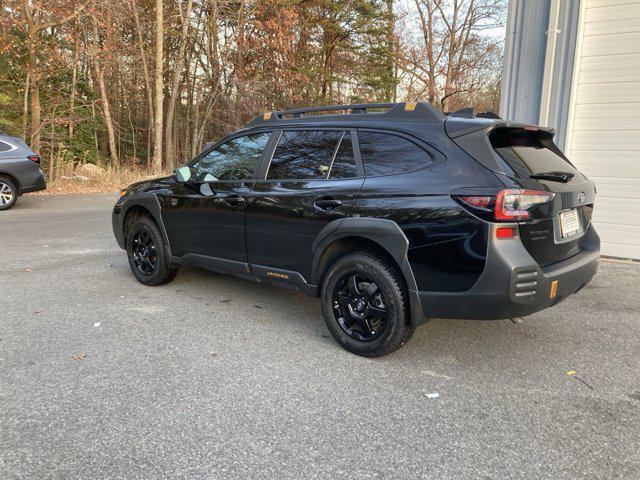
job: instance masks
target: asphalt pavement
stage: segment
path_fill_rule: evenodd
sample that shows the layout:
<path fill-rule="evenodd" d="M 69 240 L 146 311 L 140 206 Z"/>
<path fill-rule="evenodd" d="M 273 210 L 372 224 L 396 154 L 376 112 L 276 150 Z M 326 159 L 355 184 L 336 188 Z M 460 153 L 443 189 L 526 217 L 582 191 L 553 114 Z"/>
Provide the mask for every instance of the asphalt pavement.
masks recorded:
<path fill-rule="evenodd" d="M 559 306 L 526 318 L 523 323 L 435 320 L 417 330 L 410 342 L 399 351 L 381 359 L 365 359 L 342 350 L 329 335 L 323 322 L 318 301 L 296 292 L 197 269 L 182 269 L 172 284 L 148 288 L 136 282 L 111 232 L 110 215 L 115 195 L 68 196 L 23 196 L 14 209 L 0 213 L 0 478 L 68 479 L 257 478 L 611 479 L 640 479 L 640 263 L 605 261 L 591 284 Z"/>

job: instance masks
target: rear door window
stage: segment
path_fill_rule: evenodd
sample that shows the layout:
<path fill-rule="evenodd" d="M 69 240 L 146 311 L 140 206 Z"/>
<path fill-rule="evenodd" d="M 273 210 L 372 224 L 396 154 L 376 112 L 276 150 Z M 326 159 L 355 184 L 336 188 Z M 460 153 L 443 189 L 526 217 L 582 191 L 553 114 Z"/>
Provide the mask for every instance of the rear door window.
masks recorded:
<path fill-rule="evenodd" d="M 433 161 L 431 155 L 415 143 L 405 138 L 391 134 L 374 132 L 358 131 L 358 140 L 362 159 L 366 176 L 374 176 L 403 173 L 420 169 L 430 165 Z"/>
<path fill-rule="evenodd" d="M 537 132 L 516 131 L 507 129 L 495 130 L 490 135 L 490 140 L 494 149 L 513 171 L 517 177 L 526 178 L 533 174 L 552 172 L 567 172 L 575 174 L 579 173 L 568 160 L 562 155 L 553 142 L 552 138 L 548 135 Z"/>
<path fill-rule="evenodd" d="M 342 131 L 310 130 L 300 130 L 298 131 L 284 131 L 280 138 L 269 167 L 267 179 L 318 179 L 327 178 L 331 167 L 331 163 L 339 141 L 342 136 Z"/>

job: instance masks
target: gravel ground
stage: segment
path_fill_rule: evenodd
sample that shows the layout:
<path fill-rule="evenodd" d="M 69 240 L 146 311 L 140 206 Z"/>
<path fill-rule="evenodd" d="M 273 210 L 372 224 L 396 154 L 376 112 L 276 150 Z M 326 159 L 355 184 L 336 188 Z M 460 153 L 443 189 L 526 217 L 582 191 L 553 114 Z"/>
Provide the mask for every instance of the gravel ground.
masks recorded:
<path fill-rule="evenodd" d="M 316 300 L 292 291 L 194 269 L 183 269 L 172 283 L 155 289 L 139 285 L 130 273 L 126 257 L 114 241 L 109 221 L 114 195 L 22 197 L 17 207 L 0 215 L 0 478 L 141 478 L 380 478 L 639 479 L 640 471 L 640 264 L 605 261 L 591 284 L 559 306 L 527 318 L 523 323 L 435 320 L 417 330 L 410 343 L 393 355 L 372 361 L 344 352 L 328 335 Z"/>

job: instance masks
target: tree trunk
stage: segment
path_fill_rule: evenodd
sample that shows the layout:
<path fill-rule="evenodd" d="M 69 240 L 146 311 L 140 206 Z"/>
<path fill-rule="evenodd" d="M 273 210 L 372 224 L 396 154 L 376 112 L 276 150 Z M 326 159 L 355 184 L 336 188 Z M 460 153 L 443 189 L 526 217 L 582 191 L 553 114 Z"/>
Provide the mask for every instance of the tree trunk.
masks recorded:
<path fill-rule="evenodd" d="M 155 108 L 154 131 L 155 135 L 152 165 L 154 171 L 158 172 L 162 170 L 163 164 L 162 154 L 163 120 L 163 102 L 164 98 L 163 85 L 163 36 L 164 32 L 163 25 L 163 0 L 156 0 L 156 40 L 155 79 Z"/>
<path fill-rule="evenodd" d="M 147 147 L 147 161 L 151 163 L 151 158 L 152 152 L 151 148 L 153 140 L 154 108 L 153 94 L 151 84 L 142 34 L 142 31 L 139 19 L 138 8 L 135 0 L 133 0 L 131 6 L 133 13 L 134 21 L 136 28 L 136 33 L 139 52 L 142 66 L 145 85 L 145 92 L 147 101 L 148 113 L 148 124 Z"/>
<path fill-rule="evenodd" d="M 166 157 L 165 161 L 168 166 L 175 167 L 174 134 L 174 127 L 173 123 L 177 98 L 178 99 L 179 83 L 184 64 L 186 46 L 193 0 L 188 0 L 185 15 L 183 19 L 178 56 L 176 62 L 173 72 L 171 87 L 171 94 L 167 111 L 165 136 L 166 148 Z"/>
<path fill-rule="evenodd" d="M 120 166 L 114 128 L 104 74 L 104 70 L 101 65 L 98 57 L 96 44 L 97 44 L 99 34 L 97 26 L 97 20 L 93 16 L 93 47 L 94 67 L 96 78 L 101 96 L 102 110 L 107 130 L 110 157 L 112 162 L 116 168 Z"/>
<path fill-rule="evenodd" d="M 28 60 L 28 72 L 31 78 L 30 95 L 31 123 L 31 135 L 30 146 L 35 152 L 39 152 L 41 147 L 41 109 L 38 79 L 36 55 L 36 39 L 29 35 Z"/>
<path fill-rule="evenodd" d="M 395 38 L 395 17 L 393 9 L 394 0 L 386 0 L 386 21 L 387 19 L 386 32 L 387 41 L 386 50 L 386 60 L 387 78 L 385 84 L 385 102 L 396 101 L 397 87 L 397 73 L 395 58 L 396 43 Z"/>
<path fill-rule="evenodd" d="M 80 51 L 80 44 L 79 40 L 76 44 L 74 55 L 72 70 L 72 80 L 71 91 L 69 103 L 69 114 L 70 118 L 68 126 L 68 134 L 69 142 L 71 143 L 73 139 L 75 122 L 74 116 L 75 112 L 75 98 L 77 91 L 77 74 Z"/>
<path fill-rule="evenodd" d="M 22 126 L 22 137 L 25 138 L 27 137 L 27 128 L 29 105 L 30 79 L 30 74 L 31 73 L 27 72 L 25 83 L 25 87 L 23 101 Z"/>

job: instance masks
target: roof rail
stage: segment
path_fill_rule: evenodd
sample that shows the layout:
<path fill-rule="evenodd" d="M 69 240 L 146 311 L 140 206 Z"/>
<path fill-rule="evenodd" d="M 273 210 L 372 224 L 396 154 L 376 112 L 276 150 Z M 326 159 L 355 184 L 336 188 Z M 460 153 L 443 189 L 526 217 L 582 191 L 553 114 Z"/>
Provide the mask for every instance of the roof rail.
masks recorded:
<path fill-rule="evenodd" d="M 279 111 L 267 112 L 254 118 L 247 126 L 256 126 L 265 123 L 277 122 L 281 120 L 285 120 L 287 116 L 294 118 L 302 118 L 307 114 L 317 112 L 329 112 L 350 111 L 350 115 L 360 115 L 373 114 L 369 110 L 378 110 L 383 109 L 387 112 L 374 112 L 378 115 L 383 115 L 389 118 L 410 120 L 415 119 L 433 121 L 437 121 L 444 118 L 443 114 L 430 105 L 424 102 L 405 102 L 401 103 L 374 103 L 320 106 Z"/>
<path fill-rule="evenodd" d="M 281 117 L 288 115 L 293 115 L 295 119 L 307 113 L 329 111 L 341 111 L 350 110 L 352 114 L 366 114 L 368 109 L 391 109 L 397 104 L 393 103 L 368 103 L 366 104 L 336 105 L 311 107 L 272 112 L 272 114 Z"/>

